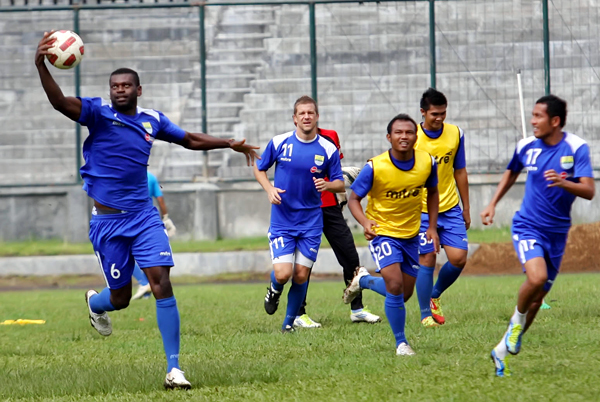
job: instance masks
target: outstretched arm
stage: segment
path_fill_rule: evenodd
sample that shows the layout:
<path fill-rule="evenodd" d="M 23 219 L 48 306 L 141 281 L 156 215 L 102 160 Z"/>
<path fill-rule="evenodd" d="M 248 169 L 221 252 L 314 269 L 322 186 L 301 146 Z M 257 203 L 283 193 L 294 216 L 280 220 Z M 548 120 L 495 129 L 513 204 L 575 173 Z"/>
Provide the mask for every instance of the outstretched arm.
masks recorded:
<path fill-rule="evenodd" d="M 51 53 L 47 50 L 54 46 L 55 39 L 50 37 L 55 31 L 45 32 L 43 37 L 39 43 L 35 56 L 35 64 L 37 68 L 43 88 L 50 102 L 55 109 L 74 121 L 78 121 L 81 114 L 82 105 L 80 99 L 73 97 L 65 97 L 60 88 L 50 73 L 44 61 L 46 55 Z"/>
<path fill-rule="evenodd" d="M 500 200 L 508 191 L 514 184 L 519 176 L 520 172 L 516 172 L 509 169 L 508 168 L 503 175 L 497 187 L 496 191 L 489 204 L 480 214 L 482 221 L 483 225 L 492 225 L 495 213 L 495 207 Z"/>
<path fill-rule="evenodd" d="M 247 163 L 249 166 L 253 165 L 255 159 L 260 159 L 260 157 L 254 150 L 261 147 L 245 144 L 245 139 L 237 141 L 234 139 L 223 139 L 202 133 L 192 133 L 186 132 L 185 137 L 178 143 L 187 149 L 196 150 L 207 150 L 229 148 L 237 152 L 242 153 L 246 156 Z"/>

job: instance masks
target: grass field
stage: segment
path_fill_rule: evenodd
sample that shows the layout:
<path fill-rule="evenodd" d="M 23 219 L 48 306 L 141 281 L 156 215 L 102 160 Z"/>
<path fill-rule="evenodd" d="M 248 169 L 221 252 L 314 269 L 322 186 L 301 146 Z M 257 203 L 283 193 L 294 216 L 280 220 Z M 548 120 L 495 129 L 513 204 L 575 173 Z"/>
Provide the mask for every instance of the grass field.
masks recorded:
<path fill-rule="evenodd" d="M 92 244 L 87 240 L 82 243 L 68 243 L 58 240 L 32 240 L 17 242 L 0 242 L 0 257 L 7 256 L 61 255 L 88 254 L 93 254 Z M 268 242 L 265 235 L 238 239 L 225 239 L 213 241 L 182 241 L 174 239 L 171 243 L 174 253 L 187 252 L 212 252 L 246 250 L 268 250 Z M 511 240 L 510 228 L 495 228 L 469 230 L 469 239 L 471 243 L 506 242 Z M 367 242 L 361 233 L 355 233 L 354 238 L 357 246 L 367 246 Z M 323 237 L 322 247 L 329 247 L 327 240 Z"/>
<path fill-rule="evenodd" d="M 104 339 L 89 326 L 83 290 L 16 292 L 0 292 L 0 319 L 33 318 L 47 319 L 46 325 L 0 326 L 0 400 L 39 399 L 54 401 L 137 401 L 154 400 L 275 401 L 281 400 L 318 401 L 394 400 L 429 401 L 591 401 L 599 399 L 600 316 L 594 302 L 600 290 L 600 274 L 560 275 L 551 296 L 552 310 L 539 312 L 538 320 L 526 336 L 521 354 L 511 360 L 512 378 L 495 378 L 489 352 L 502 334 L 515 303 L 515 296 L 523 276 L 461 278 L 443 297 L 448 324 L 440 328 L 426 329 L 420 326 L 416 296 L 408 304 L 407 337 L 418 354 L 413 357 L 395 357 L 393 338 L 386 320 L 374 325 L 350 323 L 348 306 L 341 303 L 342 282 L 313 282 L 309 290 L 309 312 L 324 328 L 283 335 L 279 331 L 285 309 L 285 295 L 275 316 L 266 316 L 262 306 L 266 284 L 246 284 L 179 286 L 175 288 L 182 319 L 182 367 L 195 388 L 188 392 L 167 392 L 162 389 L 165 367 L 160 337 L 156 326 L 154 302 L 147 300 L 137 301 L 124 311 L 112 313 L 114 331 L 112 336 Z M 383 316 L 383 298 L 366 290 L 365 300 L 373 312 Z"/>

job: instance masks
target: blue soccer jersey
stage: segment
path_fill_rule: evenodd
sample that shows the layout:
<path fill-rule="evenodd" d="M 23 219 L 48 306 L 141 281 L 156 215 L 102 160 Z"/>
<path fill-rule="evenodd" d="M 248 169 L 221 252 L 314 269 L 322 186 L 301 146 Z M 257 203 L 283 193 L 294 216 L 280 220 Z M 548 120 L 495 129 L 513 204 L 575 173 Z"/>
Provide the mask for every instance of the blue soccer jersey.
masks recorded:
<path fill-rule="evenodd" d="M 272 165 L 276 163 L 274 187 L 285 190 L 281 195 L 281 205 L 273 204 L 271 210 L 271 227 L 304 229 L 313 228 L 322 228 L 321 197 L 315 186 L 313 178 L 322 178 L 329 177 L 330 181 L 343 180 L 340 161 L 339 152 L 334 144 L 318 135 L 312 140 L 308 142 L 299 139 L 295 130 L 275 137 L 270 141 L 262 155 L 262 159 L 257 161 L 257 168 L 261 171 L 267 171 Z"/>
<path fill-rule="evenodd" d="M 83 188 L 91 198 L 106 206 L 127 211 L 140 211 L 152 205 L 148 190 L 147 169 L 151 148 L 155 138 L 170 142 L 180 142 L 186 133 L 160 112 L 149 109 L 138 108 L 135 116 L 124 115 L 113 109 L 109 101 L 98 98 L 81 98 L 82 108 L 78 122 L 88 127 L 89 135 L 83 146 L 83 155 L 86 163 L 80 170 L 84 183 Z"/>
<path fill-rule="evenodd" d="M 523 201 L 519 211 L 514 215 L 513 224 L 518 225 L 525 225 L 540 228 L 553 233 L 567 233 L 571 225 L 570 210 L 576 196 L 561 188 L 555 187 L 548 187 L 549 183 L 544 177 L 544 172 L 553 169 L 564 178 L 577 183 L 580 177 L 588 177 L 593 178 L 593 173 L 588 145 L 583 139 L 571 133 L 564 132 L 564 137 L 559 143 L 553 146 L 546 145 L 541 139 L 531 137 L 521 140 L 517 145 L 514 156 L 506 168 L 514 172 L 519 172 L 525 169 L 528 173 Z"/>

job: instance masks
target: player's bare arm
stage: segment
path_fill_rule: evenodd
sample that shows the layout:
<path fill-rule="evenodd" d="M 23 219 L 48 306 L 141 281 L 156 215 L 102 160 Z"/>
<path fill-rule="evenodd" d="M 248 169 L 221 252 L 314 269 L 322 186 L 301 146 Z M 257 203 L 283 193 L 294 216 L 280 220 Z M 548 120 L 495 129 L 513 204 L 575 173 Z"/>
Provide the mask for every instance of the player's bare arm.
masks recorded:
<path fill-rule="evenodd" d="M 589 200 L 593 198 L 595 194 L 595 186 L 593 178 L 587 177 L 583 177 L 579 178 L 579 183 L 574 182 L 564 179 L 555 171 L 552 169 L 544 172 L 545 179 L 549 182 L 548 187 L 558 187 L 563 189 L 576 196 Z"/>
<path fill-rule="evenodd" d="M 467 231 L 470 227 L 471 222 L 470 211 L 470 204 L 469 193 L 468 176 L 466 168 L 461 168 L 463 169 L 454 170 L 454 176 L 462 203 L 463 209 L 462 213 L 465 224 Z"/>
<path fill-rule="evenodd" d="M 514 172 L 511 170 L 506 170 L 502 177 L 494 195 L 488 206 L 480 213 L 481 218 L 484 225 L 492 225 L 495 213 L 495 207 L 500 200 L 508 191 L 514 184 L 519 176 L 520 172 Z"/>
<path fill-rule="evenodd" d="M 260 159 L 260 157 L 255 150 L 261 147 L 245 144 L 246 139 L 239 140 L 218 138 L 204 133 L 194 133 L 186 132 L 185 136 L 179 144 L 188 149 L 195 150 L 207 150 L 229 148 L 236 152 L 243 153 L 246 157 L 248 167 L 254 165 L 254 159 Z"/>
<path fill-rule="evenodd" d="M 426 237 L 428 241 L 433 241 L 434 249 L 435 253 L 439 253 L 440 249 L 440 245 L 439 238 L 437 231 L 437 225 L 439 210 L 439 192 L 437 186 L 433 187 L 427 187 L 427 208 L 429 219 L 429 225 L 426 231 Z"/>
<path fill-rule="evenodd" d="M 327 191 L 334 193 L 340 193 L 345 192 L 345 188 L 344 181 L 340 180 L 335 180 L 331 182 L 325 180 L 321 178 L 316 178 L 312 177 L 315 184 L 316 189 L 320 192 Z"/>
<path fill-rule="evenodd" d="M 348 202 L 348 206 L 352 214 L 357 221 L 363 228 L 364 235 L 366 239 L 370 241 L 377 236 L 375 229 L 378 225 L 376 221 L 371 220 L 367 218 L 360 203 L 363 197 L 360 197 L 355 193 L 353 191 Z"/>
<path fill-rule="evenodd" d="M 273 186 L 268 178 L 266 171 L 260 171 L 256 165 L 254 165 L 254 175 L 256 179 L 267 194 L 269 200 L 271 204 L 280 205 L 282 200 L 280 194 L 286 191 Z"/>
<path fill-rule="evenodd" d="M 45 32 L 43 37 L 39 42 L 35 56 L 35 64 L 37 68 L 43 88 L 48 98 L 54 109 L 60 112 L 72 120 L 77 121 L 81 114 L 81 100 L 75 97 L 65 97 L 60 88 L 49 71 L 45 63 L 46 55 L 51 53 L 47 50 L 53 47 L 54 39 L 49 37 L 56 31 Z"/>

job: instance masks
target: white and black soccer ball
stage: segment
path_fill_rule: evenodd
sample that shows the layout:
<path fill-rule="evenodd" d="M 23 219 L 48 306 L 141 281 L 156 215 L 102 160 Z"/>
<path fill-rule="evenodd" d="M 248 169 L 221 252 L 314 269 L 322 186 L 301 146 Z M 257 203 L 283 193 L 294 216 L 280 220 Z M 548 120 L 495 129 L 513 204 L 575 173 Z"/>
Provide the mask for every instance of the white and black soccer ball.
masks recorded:
<path fill-rule="evenodd" d="M 70 69 L 75 67 L 80 63 L 84 53 L 84 45 L 82 39 L 74 32 L 66 30 L 61 30 L 53 33 L 49 38 L 55 38 L 54 46 L 48 49 L 51 54 L 47 55 L 48 61 L 55 67 L 62 69 Z"/>
<path fill-rule="evenodd" d="M 353 183 L 359 174 L 361 170 L 362 169 L 358 167 L 349 166 L 345 167 L 342 167 L 342 171 L 344 178 L 345 187 L 348 189 Z"/>

